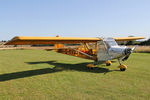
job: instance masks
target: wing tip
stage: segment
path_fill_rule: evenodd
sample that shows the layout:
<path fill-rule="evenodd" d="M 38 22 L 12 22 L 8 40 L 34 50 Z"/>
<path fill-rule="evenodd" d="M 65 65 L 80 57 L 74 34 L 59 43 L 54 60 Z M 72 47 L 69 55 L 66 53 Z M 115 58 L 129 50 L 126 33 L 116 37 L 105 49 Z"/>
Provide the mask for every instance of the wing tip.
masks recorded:
<path fill-rule="evenodd" d="M 117 38 L 118 37 L 114 38 L 115 40 L 120 41 L 125 41 L 136 40 L 145 39 L 145 37 L 125 37 Z"/>

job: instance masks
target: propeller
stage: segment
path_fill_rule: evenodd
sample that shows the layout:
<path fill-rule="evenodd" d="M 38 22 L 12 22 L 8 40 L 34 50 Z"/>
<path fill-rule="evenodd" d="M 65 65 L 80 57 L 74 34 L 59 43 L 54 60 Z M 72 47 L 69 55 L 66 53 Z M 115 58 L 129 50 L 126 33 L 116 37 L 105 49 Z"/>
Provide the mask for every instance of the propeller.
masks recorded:
<path fill-rule="evenodd" d="M 126 57 L 123 57 L 122 61 L 124 61 L 128 59 L 130 55 L 135 49 L 137 46 L 138 45 L 134 46 L 133 48 L 127 48 L 124 50 L 125 56 Z"/>

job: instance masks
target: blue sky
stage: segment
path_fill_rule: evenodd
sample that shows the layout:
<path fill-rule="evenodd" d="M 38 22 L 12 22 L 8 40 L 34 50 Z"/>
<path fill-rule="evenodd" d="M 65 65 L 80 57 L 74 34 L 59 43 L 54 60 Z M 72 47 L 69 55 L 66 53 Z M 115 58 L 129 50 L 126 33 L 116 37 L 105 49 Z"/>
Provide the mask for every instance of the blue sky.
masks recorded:
<path fill-rule="evenodd" d="M 136 36 L 144 36 L 150 39 L 150 0 L 0 0 L 0 40 L 8 40 L 15 36 L 54 36 L 59 35 L 63 37 L 126 37 L 131 35 Z"/>

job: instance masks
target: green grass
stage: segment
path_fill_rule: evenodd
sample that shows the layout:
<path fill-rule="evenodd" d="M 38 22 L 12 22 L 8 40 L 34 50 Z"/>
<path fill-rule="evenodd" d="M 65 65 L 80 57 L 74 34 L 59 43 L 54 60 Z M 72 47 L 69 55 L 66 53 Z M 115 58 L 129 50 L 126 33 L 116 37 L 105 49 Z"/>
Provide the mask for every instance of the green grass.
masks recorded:
<path fill-rule="evenodd" d="M 127 71 L 121 73 L 118 68 L 118 62 L 114 62 L 111 67 L 107 67 L 103 64 L 93 70 L 86 69 L 86 65 L 92 62 L 91 60 L 81 59 L 76 57 L 55 53 L 54 51 L 34 50 L 4 50 L 0 52 L 0 100 L 149 100 L 150 98 L 150 54 L 146 53 L 136 53 L 132 54 L 128 61 L 124 62 L 128 67 Z"/>

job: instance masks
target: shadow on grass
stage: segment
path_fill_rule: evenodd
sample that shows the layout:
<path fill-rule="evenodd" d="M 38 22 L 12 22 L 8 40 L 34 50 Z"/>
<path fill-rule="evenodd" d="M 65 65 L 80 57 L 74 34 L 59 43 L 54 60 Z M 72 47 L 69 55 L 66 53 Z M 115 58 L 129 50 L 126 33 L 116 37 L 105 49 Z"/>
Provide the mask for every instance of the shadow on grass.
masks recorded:
<path fill-rule="evenodd" d="M 110 72 L 110 70 L 106 68 L 94 67 L 94 69 L 89 69 L 87 68 L 87 64 L 88 64 L 90 63 L 85 63 L 73 64 L 59 63 L 55 61 L 41 61 L 39 62 L 26 62 L 29 64 L 46 64 L 44 63 L 49 64 L 55 66 L 53 69 L 56 70 L 62 70 L 60 71 L 68 70 L 72 70 L 85 72 L 100 73 Z"/>
<path fill-rule="evenodd" d="M 86 72 L 98 73 L 102 73 L 106 74 L 106 73 L 114 71 L 119 71 L 117 70 L 110 70 L 106 68 L 95 67 L 94 69 L 89 69 L 85 66 L 90 63 L 84 63 L 74 64 L 70 64 L 58 63 L 54 61 L 40 61 L 38 62 L 25 62 L 28 64 L 41 64 L 45 63 L 56 66 L 53 68 L 48 68 L 38 69 L 25 71 L 10 73 L 0 75 L 0 82 L 2 81 L 6 81 L 14 79 L 29 77 L 37 75 L 39 75 L 53 73 L 62 71 L 67 70 L 72 70 Z"/>
<path fill-rule="evenodd" d="M 31 70 L 18 72 L 10 73 L 0 75 L 0 83 L 2 81 L 6 81 L 14 79 L 22 78 L 27 77 L 38 75 L 40 75 L 44 74 L 57 72 L 57 70 L 54 70 L 50 68 L 43 68 L 45 69 L 41 69 Z"/>

